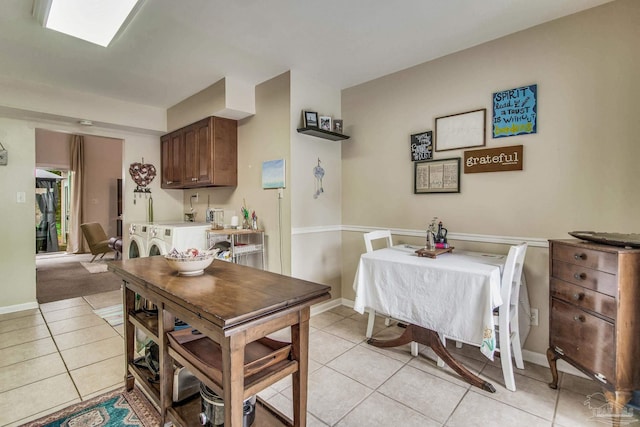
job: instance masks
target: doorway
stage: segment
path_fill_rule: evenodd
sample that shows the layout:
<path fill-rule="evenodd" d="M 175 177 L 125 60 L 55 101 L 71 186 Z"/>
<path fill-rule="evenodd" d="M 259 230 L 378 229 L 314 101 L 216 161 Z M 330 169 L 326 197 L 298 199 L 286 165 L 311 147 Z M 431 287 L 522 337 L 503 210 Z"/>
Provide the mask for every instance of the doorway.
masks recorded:
<path fill-rule="evenodd" d="M 70 206 L 69 201 L 70 187 L 69 172 L 56 170 L 36 169 L 36 177 L 35 190 L 36 196 L 35 215 L 36 237 L 36 253 L 45 253 L 65 251 L 67 246 L 69 210 Z"/>

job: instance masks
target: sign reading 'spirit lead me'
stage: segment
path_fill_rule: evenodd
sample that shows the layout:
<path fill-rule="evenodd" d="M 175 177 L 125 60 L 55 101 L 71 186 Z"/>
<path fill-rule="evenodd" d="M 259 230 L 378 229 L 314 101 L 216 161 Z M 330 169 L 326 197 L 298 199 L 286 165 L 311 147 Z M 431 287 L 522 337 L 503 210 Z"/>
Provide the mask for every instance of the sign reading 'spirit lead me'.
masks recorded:
<path fill-rule="evenodd" d="M 466 151 L 464 153 L 464 174 L 471 173 L 493 172 L 523 170 L 523 145 L 485 149 Z"/>

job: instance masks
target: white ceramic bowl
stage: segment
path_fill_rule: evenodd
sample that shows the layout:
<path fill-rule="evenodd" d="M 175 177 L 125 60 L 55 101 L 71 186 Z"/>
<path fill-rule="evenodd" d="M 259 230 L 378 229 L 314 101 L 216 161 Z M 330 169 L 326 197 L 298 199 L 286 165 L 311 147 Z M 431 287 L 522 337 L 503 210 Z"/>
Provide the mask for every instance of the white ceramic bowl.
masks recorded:
<path fill-rule="evenodd" d="M 196 257 L 178 257 L 169 255 L 165 255 L 165 259 L 171 268 L 176 271 L 179 275 L 190 276 L 200 275 L 204 273 L 204 269 L 211 265 L 215 258 L 218 251 L 213 251 Z"/>

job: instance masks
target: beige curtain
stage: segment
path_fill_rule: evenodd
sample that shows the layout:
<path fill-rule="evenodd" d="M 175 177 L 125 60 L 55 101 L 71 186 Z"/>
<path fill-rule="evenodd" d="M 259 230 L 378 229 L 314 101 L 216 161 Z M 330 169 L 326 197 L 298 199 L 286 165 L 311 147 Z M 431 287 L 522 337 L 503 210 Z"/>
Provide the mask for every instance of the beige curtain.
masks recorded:
<path fill-rule="evenodd" d="M 71 214 L 69 236 L 67 252 L 72 253 L 83 253 L 87 252 L 83 236 L 80 225 L 83 221 L 82 196 L 84 189 L 83 181 L 84 177 L 84 138 L 80 135 L 71 135 L 71 171 L 73 172 L 71 183 L 71 203 L 70 210 Z"/>

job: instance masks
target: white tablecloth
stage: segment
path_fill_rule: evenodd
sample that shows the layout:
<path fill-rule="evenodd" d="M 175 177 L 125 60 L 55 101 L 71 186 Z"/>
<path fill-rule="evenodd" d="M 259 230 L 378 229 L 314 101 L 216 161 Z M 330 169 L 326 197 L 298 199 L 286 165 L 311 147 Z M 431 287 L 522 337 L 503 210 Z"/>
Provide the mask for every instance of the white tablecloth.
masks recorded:
<path fill-rule="evenodd" d="M 405 244 L 362 254 L 354 282 L 356 294 L 354 309 L 360 313 L 370 308 L 400 320 L 430 329 L 455 340 L 479 346 L 484 354 L 492 361 L 495 344 L 493 309 L 502 303 L 500 292 L 501 268 L 507 256 L 458 251 L 439 255 L 436 259 L 418 257 L 415 253 L 416 248 Z"/>

